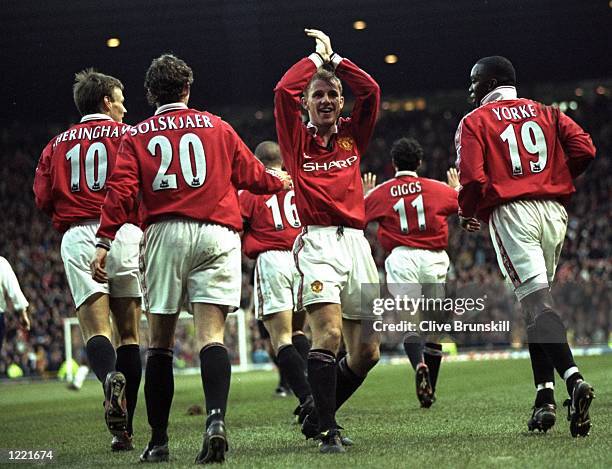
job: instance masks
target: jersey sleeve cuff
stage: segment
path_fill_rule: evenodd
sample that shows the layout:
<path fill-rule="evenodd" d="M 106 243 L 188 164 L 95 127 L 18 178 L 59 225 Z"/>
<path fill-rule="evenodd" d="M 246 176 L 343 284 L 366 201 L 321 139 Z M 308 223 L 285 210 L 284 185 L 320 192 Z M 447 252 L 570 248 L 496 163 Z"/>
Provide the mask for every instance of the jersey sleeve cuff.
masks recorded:
<path fill-rule="evenodd" d="M 338 55 L 338 54 L 334 52 L 331 57 L 330 59 L 330 63 L 334 66 L 334 69 L 338 66 L 343 59 L 344 58 Z"/>
<path fill-rule="evenodd" d="M 309 55 L 308 58 L 315 64 L 316 68 L 320 68 L 324 63 L 323 58 L 316 52 Z"/>
<path fill-rule="evenodd" d="M 107 251 L 111 249 L 112 240 L 108 238 L 102 237 L 98 237 L 96 241 L 96 248 L 100 247 L 101 248 L 106 249 Z"/>

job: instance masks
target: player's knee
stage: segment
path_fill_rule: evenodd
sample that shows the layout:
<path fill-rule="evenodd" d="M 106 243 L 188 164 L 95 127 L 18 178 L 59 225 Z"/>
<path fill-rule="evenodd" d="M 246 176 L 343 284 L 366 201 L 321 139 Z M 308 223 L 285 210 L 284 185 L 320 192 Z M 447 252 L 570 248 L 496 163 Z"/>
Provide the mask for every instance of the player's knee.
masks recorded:
<path fill-rule="evenodd" d="M 340 327 L 328 327 L 319 337 L 313 338 L 317 344 L 317 346 L 312 348 L 323 348 L 328 350 L 337 351 L 340 345 L 342 334 Z"/>

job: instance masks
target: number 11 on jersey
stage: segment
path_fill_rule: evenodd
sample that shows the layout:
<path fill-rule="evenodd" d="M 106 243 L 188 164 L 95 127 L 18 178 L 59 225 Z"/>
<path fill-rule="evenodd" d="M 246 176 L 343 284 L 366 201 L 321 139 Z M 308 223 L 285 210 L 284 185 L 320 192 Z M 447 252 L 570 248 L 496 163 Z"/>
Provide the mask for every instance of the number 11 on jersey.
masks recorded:
<path fill-rule="evenodd" d="M 420 231 L 426 231 L 426 220 L 422 194 L 420 194 L 409 204 L 416 209 L 417 215 L 417 223 Z M 408 218 L 407 218 L 405 202 L 404 198 L 400 198 L 392 208 L 398 213 L 400 222 L 400 231 L 406 235 L 409 231 Z"/>

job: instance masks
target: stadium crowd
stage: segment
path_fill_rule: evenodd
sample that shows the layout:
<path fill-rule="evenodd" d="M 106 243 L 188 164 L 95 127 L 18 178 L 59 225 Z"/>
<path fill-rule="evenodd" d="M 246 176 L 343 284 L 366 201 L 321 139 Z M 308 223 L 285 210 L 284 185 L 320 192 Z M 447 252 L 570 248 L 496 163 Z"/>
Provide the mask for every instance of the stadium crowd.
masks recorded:
<path fill-rule="evenodd" d="M 29 334 L 19 330 L 16 315 L 5 313 L 6 336 L 0 355 L 0 377 L 4 377 L 9 364 L 17 363 L 26 376 L 46 376 L 58 370 L 64 360 L 64 343 L 62 319 L 75 314 L 59 253 L 60 235 L 52 229 L 49 221 L 35 209 L 31 188 L 37 160 L 43 146 L 62 126 L 27 126 L 16 123 L 0 131 L 0 208 L 3 218 L 0 228 L 0 252 L 12 265 L 30 305 L 32 325 Z M 566 112 L 591 134 L 598 151 L 597 159 L 586 174 L 576 181 L 577 191 L 568 210 L 570 218 L 555 285 L 558 309 L 567 325 L 571 340 L 575 345 L 605 344 L 609 341 L 611 325 L 610 291 L 612 231 L 608 222 L 612 211 L 609 201 L 611 196 L 610 157 L 612 150 L 612 102 L 610 95 L 595 93 L 591 97 L 579 98 L 577 108 Z M 478 318 L 479 322 L 509 319 L 512 325 L 511 332 L 494 335 L 474 333 L 457 341 L 464 345 L 486 347 L 520 343 L 524 335 L 519 305 L 512 292 L 501 280 L 487 228 L 474 237 L 459 229 L 456 222 L 451 222 L 449 253 L 451 268 L 448 292 L 476 284 L 488 293 L 488 307 Z M 447 170 L 455 162 L 454 132 L 461 117 L 468 109 L 399 111 L 383 110 L 361 172 L 376 172 L 379 183 L 393 176 L 389 151 L 393 140 L 403 136 L 413 136 L 422 143 L 426 156 L 419 174 L 442 180 Z M 262 140 L 276 139 L 271 112 L 259 112 L 253 117 L 227 118 L 252 150 Z M 185 364 L 198 359 L 187 328 L 178 334 L 176 357 Z M 243 262 L 242 306 L 248 308 L 252 302 L 252 262 L 245 258 Z M 369 226 L 366 234 L 373 248 L 374 256 L 383 279 L 384 253 L 376 241 L 376 226 Z M 226 335 L 232 361 L 238 360 L 235 323 L 231 323 Z M 257 354 L 265 348 L 256 327 L 250 325 L 252 353 Z M 390 335 L 382 341 L 385 350 L 401 349 L 400 338 Z M 75 337 L 75 356 L 79 361 L 82 342 Z"/>

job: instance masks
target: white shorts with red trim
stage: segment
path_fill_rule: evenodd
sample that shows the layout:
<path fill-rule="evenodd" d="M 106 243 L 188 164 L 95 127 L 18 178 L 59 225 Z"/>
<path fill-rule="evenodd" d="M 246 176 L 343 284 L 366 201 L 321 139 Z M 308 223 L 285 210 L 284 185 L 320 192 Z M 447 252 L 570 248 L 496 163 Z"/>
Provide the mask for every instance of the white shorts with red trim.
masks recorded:
<path fill-rule="evenodd" d="M 118 231 L 106 261 L 106 268 L 109 279 L 108 285 L 93 281 L 90 264 L 95 254 L 96 235 L 99 225 L 99 221 L 94 220 L 75 224 L 65 232 L 62 239 L 60 251 L 69 285 L 77 309 L 90 297 L 97 293 L 107 294 L 115 298 L 141 298 L 138 264 L 138 248 L 143 232 L 133 224 L 124 224 Z"/>
<path fill-rule="evenodd" d="M 284 311 L 294 311 L 294 286 L 297 276 L 294 260 L 291 251 L 272 250 L 260 253 L 255 264 L 254 287 L 254 301 L 256 316 L 260 320 L 265 316 Z"/>
<path fill-rule="evenodd" d="M 146 310 L 154 314 L 174 314 L 180 312 L 185 303 L 205 303 L 238 308 L 240 304 L 241 286 L 241 266 L 240 239 L 237 233 L 222 226 L 185 219 L 173 219 L 152 224 L 145 230 L 140 249 L 140 266 L 143 277 L 143 293 Z"/>
<path fill-rule="evenodd" d="M 319 303 L 341 304 L 343 318 L 357 320 L 373 319 L 372 301 L 379 296 L 379 281 L 378 272 L 371 253 L 371 248 L 362 231 L 357 229 L 333 226 L 328 227 L 316 226 L 307 226 L 296 239 L 293 250 L 297 272 L 297 308 Z"/>
<path fill-rule="evenodd" d="M 520 301 L 531 293 L 544 288 L 548 288 L 554 277 L 562 248 L 566 231 L 568 218 L 566 210 L 560 203 L 550 200 L 519 200 L 497 207 L 493 212 L 489 221 L 491 238 L 497 255 L 498 263 L 503 275 L 513 283 L 516 295 Z"/>
<path fill-rule="evenodd" d="M 399 246 L 394 248 L 385 261 L 386 278 L 389 291 L 393 296 L 406 295 L 412 298 L 417 298 L 421 296 L 423 285 L 427 285 L 427 298 L 443 298 L 445 294 L 445 289 L 444 285 L 450 262 L 447 253 L 443 250 L 432 250 L 422 249 L 405 246 Z"/>

